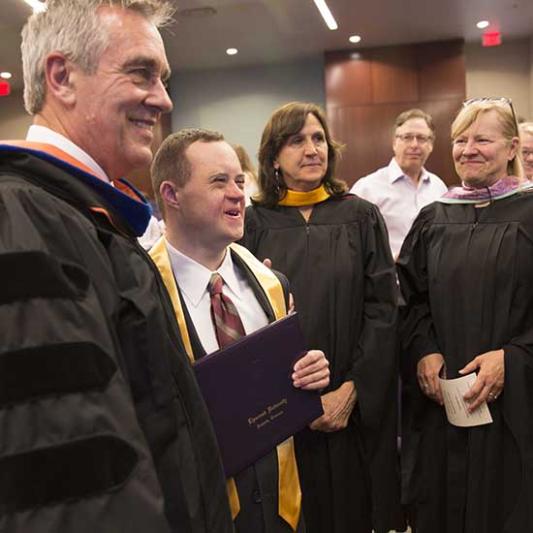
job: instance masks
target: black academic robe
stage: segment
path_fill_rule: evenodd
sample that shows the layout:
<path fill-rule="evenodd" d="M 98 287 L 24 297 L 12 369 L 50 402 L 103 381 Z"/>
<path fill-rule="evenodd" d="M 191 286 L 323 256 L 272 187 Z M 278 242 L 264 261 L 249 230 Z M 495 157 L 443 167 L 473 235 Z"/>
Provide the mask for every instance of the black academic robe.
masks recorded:
<path fill-rule="evenodd" d="M 308 347 L 323 350 L 330 363 L 331 379 L 328 391 L 336 389 L 346 380 L 353 380 L 357 391 L 357 402 L 347 428 L 333 433 L 304 430 L 294 437 L 302 489 L 304 514 L 307 530 L 314 533 L 351 533 L 389 530 L 399 525 L 399 488 L 396 449 L 397 364 L 396 349 L 396 293 L 395 272 L 384 223 L 376 207 L 352 194 L 340 198 L 332 198 L 315 206 L 307 223 L 296 208 L 279 206 L 272 209 L 254 206 L 247 209 L 243 243 L 260 259 L 270 258 L 274 267 L 288 276 Z"/>
<path fill-rule="evenodd" d="M 234 522 L 236 533 L 292 533 L 292 529 L 278 514 L 278 464 L 276 452 L 274 450 L 234 477 L 240 502 L 240 511 Z M 271 323 L 275 320 L 274 312 L 261 286 L 249 268 L 239 255 L 231 251 L 234 263 L 245 276 L 257 300 Z M 181 302 L 195 360 L 206 355 L 191 318 L 180 290 L 178 281 L 178 292 Z M 275 272 L 282 286 L 285 297 L 287 303 L 289 292 L 287 278 L 280 273 Z M 300 520 L 297 532 L 303 533 L 304 529 L 302 518 Z"/>
<path fill-rule="evenodd" d="M 504 533 L 533 531 L 533 362 L 533 194 L 519 193 L 483 208 L 462 204 L 452 205 L 436 202 L 421 211 L 405 241 L 398 263 L 401 288 L 406 304 L 402 322 L 403 359 L 402 364 L 405 387 L 403 449 L 404 499 L 412 508 L 418 533 Z M 503 392 L 496 401 L 488 404 L 494 421 L 488 425 L 472 428 L 456 428 L 446 421 L 444 409 L 421 394 L 416 378 L 416 364 L 427 353 L 440 352 L 445 358 L 448 378 L 458 377 L 458 370 L 479 354 L 502 348 L 505 352 L 505 382 Z"/>
<path fill-rule="evenodd" d="M 79 168 L 40 150 L 0 146 L 0 326 L 0 530 L 12 533 L 167 533 L 171 532 L 230 533 L 233 529 L 227 500 L 223 472 L 209 416 L 178 334 L 171 304 L 156 267 L 137 243 L 127 212 L 138 204 Z"/>

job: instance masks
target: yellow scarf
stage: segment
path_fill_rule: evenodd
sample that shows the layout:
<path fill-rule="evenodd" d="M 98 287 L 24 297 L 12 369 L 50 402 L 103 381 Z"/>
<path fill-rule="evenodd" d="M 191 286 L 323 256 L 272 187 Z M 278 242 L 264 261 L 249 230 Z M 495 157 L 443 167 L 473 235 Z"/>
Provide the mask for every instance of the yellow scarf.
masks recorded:
<path fill-rule="evenodd" d="M 307 192 L 296 191 L 288 189 L 285 196 L 279 201 L 279 205 L 295 207 L 314 205 L 322 202 L 328 199 L 331 195 L 325 189 L 324 185 L 320 185 L 319 187 Z"/>
<path fill-rule="evenodd" d="M 301 493 L 295 456 L 293 439 L 290 438 L 277 446 L 278 468 L 278 513 L 296 532 L 301 510 Z M 192 347 L 175 279 L 173 274 L 164 236 L 150 249 L 150 255 L 160 272 L 172 302 L 183 343 L 190 361 L 194 362 Z M 277 320 L 286 314 L 284 302 L 283 290 L 279 281 L 272 271 L 255 258 L 246 248 L 236 244 L 231 244 L 230 248 L 247 264 L 264 290 Z M 236 485 L 234 478 L 228 478 L 227 483 L 227 490 L 233 521 L 240 510 L 240 503 Z"/>

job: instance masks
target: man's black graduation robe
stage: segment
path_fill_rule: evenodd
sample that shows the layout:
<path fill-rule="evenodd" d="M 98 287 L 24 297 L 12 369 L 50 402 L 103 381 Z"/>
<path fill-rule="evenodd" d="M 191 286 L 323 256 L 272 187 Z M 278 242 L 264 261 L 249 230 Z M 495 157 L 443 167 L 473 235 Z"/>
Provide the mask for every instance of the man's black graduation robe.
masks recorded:
<path fill-rule="evenodd" d="M 0 146 L 0 325 L 0 530 L 12 533 L 167 533 L 171 532 L 230 533 L 233 529 L 225 492 L 224 477 L 210 420 L 178 333 L 168 296 L 155 266 L 136 241 L 134 227 L 144 207 L 73 164 L 42 146 L 34 150 L 25 146 Z"/>
<path fill-rule="evenodd" d="M 421 211 L 406 239 L 399 258 L 399 275 L 406 308 L 402 322 L 402 333 L 405 358 L 402 362 L 405 388 L 403 448 L 404 500 L 413 506 L 418 533 L 504 533 L 533 531 L 533 194 L 524 192 L 493 202 L 485 208 L 476 208 L 471 204 L 447 204 L 436 202 Z M 488 404 L 494 420 L 493 424 L 472 428 L 458 428 L 447 423 L 444 409 L 421 394 L 416 379 L 416 365 L 421 357 L 432 352 L 441 352 L 445 359 L 448 378 L 458 377 L 457 372 L 477 355 L 502 348 L 505 352 L 505 380 L 503 392 L 495 402 Z"/>
<path fill-rule="evenodd" d="M 304 513 L 307 531 L 314 533 L 351 533 L 389 530 L 399 525 L 399 493 L 396 451 L 397 366 L 396 361 L 396 293 L 395 272 L 384 224 L 376 207 L 352 194 L 337 199 L 332 198 L 316 205 L 307 224 L 297 208 L 279 206 L 273 209 L 253 206 L 246 211 L 244 243 L 259 259 L 270 258 L 274 267 L 288 276 L 308 347 L 323 350 L 330 363 L 331 381 L 327 391 L 336 389 L 346 380 L 354 380 L 357 392 L 357 402 L 347 428 L 333 433 L 305 430 L 294 436 L 302 489 Z"/>

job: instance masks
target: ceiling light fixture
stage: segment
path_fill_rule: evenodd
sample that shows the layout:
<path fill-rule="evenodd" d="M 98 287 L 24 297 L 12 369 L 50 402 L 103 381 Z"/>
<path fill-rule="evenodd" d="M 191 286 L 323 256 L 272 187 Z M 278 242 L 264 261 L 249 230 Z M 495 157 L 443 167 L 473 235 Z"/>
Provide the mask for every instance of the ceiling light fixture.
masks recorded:
<path fill-rule="evenodd" d="M 47 9 L 46 3 L 40 0 L 24 0 L 26 4 L 28 4 L 34 11 L 35 12 L 43 12 Z"/>
<path fill-rule="evenodd" d="M 229 48 L 226 50 L 226 54 L 232 56 L 232 55 L 236 55 L 238 53 L 238 49 L 236 48 Z"/>
<path fill-rule="evenodd" d="M 476 27 L 479 29 L 483 29 L 487 28 L 490 24 L 489 21 L 485 20 L 480 20 L 482 21 L 477 22 Z"/>
<path fill-rule="evenodd" d="M 314 2 L 326 24 L 330 30 L 336 30 L 338 27 L 337 23 L 325 1 L 326 0 L 314 0 Z"/>
<path fill-rule="evenodd" d="M 353 35 L 349 37 L 349 41 L 352 43 L 359 43 L 361 41 L 361 37 L 358 35 Z"/>
<path fill-rule="evenodd" d="M 0 78 L 5 79 L 10 79 L 12 76 L 13 75 L 9 72 L 0 72 Z"/>

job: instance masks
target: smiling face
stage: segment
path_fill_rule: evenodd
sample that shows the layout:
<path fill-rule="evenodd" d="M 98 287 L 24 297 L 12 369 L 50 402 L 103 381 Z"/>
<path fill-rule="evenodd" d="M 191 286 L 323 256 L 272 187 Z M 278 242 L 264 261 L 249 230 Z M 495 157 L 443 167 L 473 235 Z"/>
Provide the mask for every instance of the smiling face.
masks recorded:
<path fill-rule="evenodd" d="M 508 174 L 507 169 L 509 162 L 515 157 L 518 145 L 518 137 L 509 140 L 504 137 L 501 122 L 497 113 L 493 109 L 479 114 L 476 120 L 465 130 L 456 136 L 453 140 L 453 148 L 452 153 L 456 170 L 463 183 L 475 187 L 489 186 Z"/>
<path fill-rule="evenodd" d="M 325 133 L 318 119 L 313 114 L 309 113 L 301 130 L 297 133 L 290 136 L 280 150 L 273 167 L 279 169 L 284 181 L 289 189 L 306 192 L 314 189 L 320 185 L 327 171 L 328 165 L 328 146 Z"/>
<path fill-rule="evenodd" d="M 433 135 L 431 130 L 426 122 L 423 118 L 411 118 L 396 129 L 393 144 L 393 149 L 396 161 L 404 173 L 408 175 L 419 175 L 426 161 L 433 149 Z"/>
<path fill-rule="evenodd" d="M 164 86 L 164 80 L 169 76 L 169 68 L 160 34 L 154 25 L 138 13 L 115 7 L 101 7 L 98 13 L 104 30 L 108 35 L 108 45 L 102 54 L 95 73 L 86 74 L 76 65 L 72 66 L 71 80 L 75 88 L 75 106 L 72 119 L 67 128 L 68 137 L 95 159 L 111 179 L 122 177 L 134 170 L 148 165 L 152 158 L 151 145 L 153 138 L 153 130 L 162 113 L 171 111 L 172 105 Z"/>
<path fill-rule="evenodd" d="M 185 153 L 191 169 L 190 176 L 184 185 L 175 189 L 176 199 L 178 206 L 177 220 L 184 249 L 182 251 L 191 257 L 203 257 L 206 250 L 210 254 L 217 254 L 223 252 L 229 244 L 243 237 L 245 196 L 244 191 L 245 177 L 234 149 L 225 141 L 210 142 L 196 141 L 187 148 Z"/>

